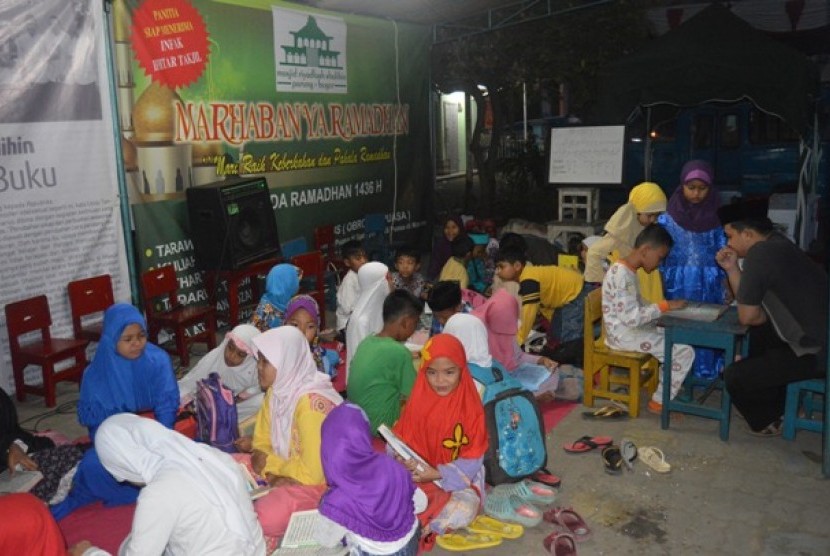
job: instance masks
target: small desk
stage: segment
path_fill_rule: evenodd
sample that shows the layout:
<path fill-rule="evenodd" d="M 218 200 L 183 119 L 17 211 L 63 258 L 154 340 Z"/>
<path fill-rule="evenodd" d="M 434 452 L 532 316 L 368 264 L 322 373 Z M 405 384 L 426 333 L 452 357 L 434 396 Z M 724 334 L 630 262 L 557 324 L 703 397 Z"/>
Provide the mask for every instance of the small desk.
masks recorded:
<path fill-rule="evenodd" d="M 254 297 L 254 304 L 259 302 L 258 289 L 253 278 L 260 275 L 267 275 L 271 268 L 282 261 L 277 258 L 270 258 L 261 261 L 255 262 L 236 270 L 211 270 L 205 271 L 205 285 L 211 306 L 215 307 L 217 302 L 216 295 L 218 282 L 225 280 L 227 284 L 227 294 L 228 308 L 227 312 L 217 309 L 217 315 L 226 314 L 229 326 L 233 329 L 239 322 L 239 313 L 240 309 L 239 296 L 239 286 L 246 279 L 251 278 L 252 293 Z"/>
<path fill-rule="evenodd" d="M 674 317 L 664 314 L 658 321 L 658 325 L 663 326 L 665 330 L 665 356 L 662 373 L 663 392 L 661 420 L 661 429 L 668 429 L 671 411 L 691 414 L 720 421 L 720 438 L 724 441 L 728 440 L 731 412 L 731 399 L 725 387 L 722 388 L 721 409 L 706 407 L 698 403 L 670 400 L 671 369 L 672 361 L 672 348 L 674 344 L 685 344 L 697 347 L 705 347 L 724 350 L 724 365 L 729 365 L 738 353 L 745 357 L 748 352 L 748 342 L 746 336 L 749 327 L 738 323 L 737 307 L 731 307 L 716 320 L 711 322 L 704 322 Z M 720 381 L 722 387 L 722 378 L 715 378 Z"/>

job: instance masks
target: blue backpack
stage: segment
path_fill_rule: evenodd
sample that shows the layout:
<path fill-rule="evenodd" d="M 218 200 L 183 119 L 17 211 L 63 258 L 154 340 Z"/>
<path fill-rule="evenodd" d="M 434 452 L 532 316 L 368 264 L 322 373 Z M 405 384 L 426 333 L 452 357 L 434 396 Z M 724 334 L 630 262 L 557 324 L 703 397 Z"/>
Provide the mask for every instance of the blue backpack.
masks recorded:
<path fill-rule="evenodd" d="M 485 386 L 482 401 L 484 405 L 485 418 L 489 439 L 489 447 L 484 459 L 487 482 L 493 485 L 519 481 L 545 468 L 547 460 L 544 427 L 540 410 L 532 393 L 523 389 L 521 383 L 506 372 L 498 363 L 494 362 L 494 366 L 488 369 L 473 365 L 469 365 L 471 373 L 476 380 Z"/>
<path fill-rule="evenodd" d="M 237 410 L 235 404 L 233 392 L 223 384 L 217 372 L 212 372 L 207 378 L 198 381 L 195 402 L 198 429 L 197 440 L 207 443 L 221 450 L 231 453 L 237 452 L 233 442 L 239 438 Z"/>

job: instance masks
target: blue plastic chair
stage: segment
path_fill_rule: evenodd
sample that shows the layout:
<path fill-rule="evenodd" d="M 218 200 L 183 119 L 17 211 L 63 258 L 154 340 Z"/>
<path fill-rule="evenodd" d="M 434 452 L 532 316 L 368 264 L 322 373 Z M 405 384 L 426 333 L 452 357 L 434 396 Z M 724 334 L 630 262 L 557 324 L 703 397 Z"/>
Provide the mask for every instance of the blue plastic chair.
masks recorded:
<path fill-rule="evenodd" d="M 797 430 L 801 429 L 821 433 L 823 429 L 824 417 L 824 400 L 822 399 L 826 392 L 826 379 L 811 379 L 790 383 L 787 387 L 786 401 L 782 437 L 788 440 L 794 440 Z M 820 419 L 812 419 L 813 412 L 822 414 Z M 803 409 L 803 416 L 799 416 L 799 409 Z"/>

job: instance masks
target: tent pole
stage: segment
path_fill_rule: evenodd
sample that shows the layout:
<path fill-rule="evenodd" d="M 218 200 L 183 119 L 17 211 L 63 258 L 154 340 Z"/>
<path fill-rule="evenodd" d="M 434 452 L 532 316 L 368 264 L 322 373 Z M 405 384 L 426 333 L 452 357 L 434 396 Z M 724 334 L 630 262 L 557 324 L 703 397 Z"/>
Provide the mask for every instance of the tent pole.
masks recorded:
<path fill-rule="evenodd" d="M 122 229 L 124 239 L 130 285 L 132 305 L 140 306 L 140 299 L 137 285 L 138 281 L 135 264 L 131 225 L 132 220 L 126 183 L 123 154 L 121 146 L 121 138 L 120 117 L 117 111 L 117 102 L 115 82 L 114 64 L 112 51 L 111 16 L 111 0 L 104 0 L 103 4 L 104 14 L 105 45 L 108 85 L 111 100 L 110 104 L 117 176 Z"/>
<path fill-rule="evenodd" d="M 646 130 L 644 148 L 643 165 L 644 163 L 644 181 L 651 181 L 651 172 L 652 166 L 651 162 L 652 150 L 651 123 L 651 108 L 646 106 Z"/>

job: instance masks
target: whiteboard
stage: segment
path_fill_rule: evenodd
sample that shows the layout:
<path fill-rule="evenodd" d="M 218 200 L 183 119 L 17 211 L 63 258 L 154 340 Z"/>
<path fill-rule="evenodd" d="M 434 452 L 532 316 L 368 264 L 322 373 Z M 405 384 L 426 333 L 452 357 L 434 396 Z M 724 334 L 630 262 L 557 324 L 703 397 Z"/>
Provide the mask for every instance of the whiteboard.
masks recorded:
<path fill-rule="evenodd" d="M 558 184 L 618 184 L 622 182 L 624 136 L 625 126 L 594 126 L 584 127 L 552 128 L 551 135 L 549 169 L 549 183 Z"/>

